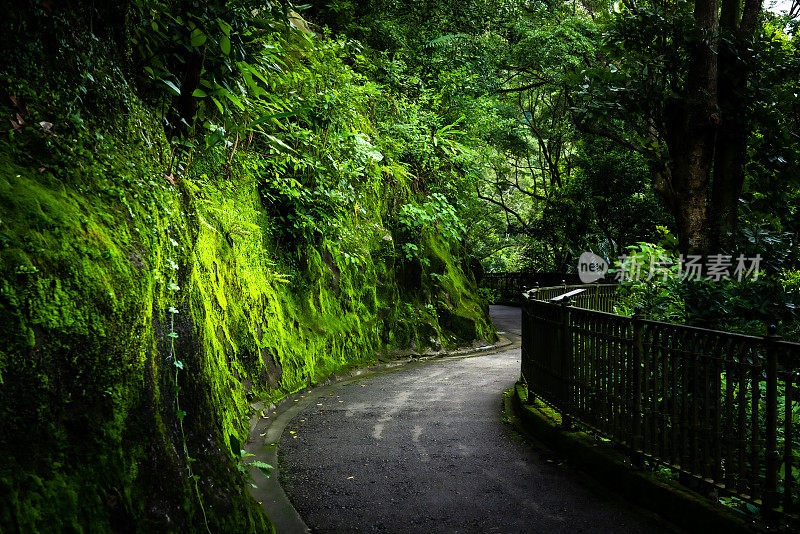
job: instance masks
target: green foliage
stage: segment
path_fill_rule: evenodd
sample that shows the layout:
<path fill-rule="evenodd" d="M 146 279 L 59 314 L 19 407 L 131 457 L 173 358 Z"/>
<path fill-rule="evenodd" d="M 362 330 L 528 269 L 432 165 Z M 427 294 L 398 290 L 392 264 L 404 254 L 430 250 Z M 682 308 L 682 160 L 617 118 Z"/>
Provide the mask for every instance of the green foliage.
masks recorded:
<path fill-rule="evenodd" d="M 785 339 L 798 340 L 798 298 L 800 294 L 800 280 L 795 271 L 787 271 L 781 274 L 760 272 L 757 279 L 747 278 L 740 280 L 685 279 L 680 266 L 681 256 L 676 252 L 677 240 L 662 228 L 665 235 L 660 244 L 642 243 L 628 247 L 625 260 L 629 273 L 633 265 L 637 265 L 638 276 L 620 286 L 621 299 L 614 310 L 618 313 L 631 316 L 638 307 L 645 316 L 651 319 L 760 336 L 765 335 L 768 325 L 773 324 L 780 326 L 779 332 Z M 611 273 L 621 275 L 621 267 L 617 264 Z"/>
<path fill-rule="evenodd" d="M 160 106 L 169 103 L 164 113 L 171 134 L 193 135 L 199 125 L 206 134 L 206 144 L 213 144 L 224 141 L 226 132 L 237 132 L 254 119 L 261 123 L 276 119 L 287 110 L 281 102 L 272 97 L 270 77 L 284 69 L 282 42 L 274 36 L 288 24 L 286 5 L 267 1 L 262 3 L 219 0 L 189 4 L 154 0 L 137 0 L 131 3 L 129 15 L 134 22 L 130 42 L 133 47 L 133 66 L 147 97 Z"/>
<path fill-rule="evenodd" d="M 23 37 L 16 60 L 0 67 L 2 116 L 13 118 L 9 136 L 0 142 L 0 331 L 0 421 L 5 429 L 0 441 L 6 459 L 0 468 L 0 524 L 27 529 L 114 531 L 123 528 L 161 531 L 270 532 L 269 520 L 246 492 L 241 447 L 231 448 L 231 436 L 245 436 L 253 398 L 276 401 L 339 370 L 373 361 L 387 351 L 451 348 L 464 340 L 493 336 L 462 248 L 455 186 L 438 176 L 459 179 L 463 154 L 454 120 L 441 124 L 419 103 L 369 81 L 370 66 L 353 44 L 288 29 L 286 11 L 253 10 L 250 2 L 196 3 L 131 2 L 128 21 L 100 17 L 106 10 L 83 5 L 52 18 L 46 5 L 22 12 L 12 33 Z M 398 239 L 404 231 L 414 240 L 416 260 L 426 268 L 411 272 Z"/>

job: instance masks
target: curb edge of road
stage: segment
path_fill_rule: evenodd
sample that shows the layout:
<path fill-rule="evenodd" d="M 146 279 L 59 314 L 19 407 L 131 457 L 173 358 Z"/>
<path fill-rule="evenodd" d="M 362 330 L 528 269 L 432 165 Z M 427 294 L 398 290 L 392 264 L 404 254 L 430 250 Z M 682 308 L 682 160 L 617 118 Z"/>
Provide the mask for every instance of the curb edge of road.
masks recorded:
<path fill-rule="evenodd" d="M 246 452 L 252 454 L 248 460 L 265 462 L 273 466 L 269 477 L 264 476 L 258 469 L 250 468 L 255 488 L 250 487 L 250 493 L 265 510 L 278 534 L 308 534 L 310 530 L 287 496 L 280 482 L 278 451 L 278 443 L 284 431 L 294 417 L 312 405 L 318 398 L 327 395 L 345 385 L 367 378 L 433 362 L 453 360 L 477 356 L 485 356 L 518 348 L 522 339 L 515 334 L 504 333 L 494 345 L 430 354 L 404 354 L 390 360 L 366 367 L 353 369 L 346 374 L 335 374 L 323 382 L 305 388 L 287 396 L 271 409 L 272 413 L 265 418 L 260 417 L 260 412 L 265 409 L 263 403 L 253 403 L 254 414 L 250 419 L 250 431 L 244 446 Z"/>

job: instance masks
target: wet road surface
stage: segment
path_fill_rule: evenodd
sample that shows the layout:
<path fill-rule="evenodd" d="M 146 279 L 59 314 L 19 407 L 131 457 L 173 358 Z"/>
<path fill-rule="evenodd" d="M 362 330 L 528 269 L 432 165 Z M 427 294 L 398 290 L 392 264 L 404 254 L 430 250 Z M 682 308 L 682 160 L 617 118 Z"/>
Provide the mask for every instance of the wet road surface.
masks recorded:
<path fill-rule="evenodd" d="M 317 400 L 286 427 L 279 444 L 282 482 L 290 500 L 313 532 L 385 532 L 398 533 L 479 532 L 484 533 L 671 532 L 675 529 L 655 516 L 635 508 L 603 490 L 601 485 L 561 465 L 552 453 L 535 449 L 517 437 L 510 426 L 502 422 L 502 392 L 512 387 L 519 374 L 519 347 L 497 353 L 456 359 L 435 359 L 346 384 Z M 519 334 L 519 308 L 491 307 L 497 330 Z"/>

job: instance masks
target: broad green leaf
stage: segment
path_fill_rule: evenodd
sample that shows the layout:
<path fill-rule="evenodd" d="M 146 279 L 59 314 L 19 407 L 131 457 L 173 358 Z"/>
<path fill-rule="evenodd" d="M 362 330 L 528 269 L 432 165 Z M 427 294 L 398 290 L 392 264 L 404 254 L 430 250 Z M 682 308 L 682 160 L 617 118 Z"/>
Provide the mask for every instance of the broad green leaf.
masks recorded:
<path fill-rule="evenodd" d="M 265 136 L 271 143 L 272 144 L 291 152 L 294 152 L 292 148 L 287 145 L 281 140 L 271 135 L 265 134 Z"/>
<path fill-rule="evenodd" d="M 240 99 L 235 95 L 231 92 L 227 91 L 223 93 L 236 107 L 243 111 L 244 111 L 245 108 Z"/>
<path fill-rule="evenodd" d="M 179 95 L 181 91 L 179 87 L 173 82 L 169 80 L 162 80 L 162 81 L 175 95 Z"/>
<path fill-rule="evenodd" d="M 226 36 L 230 36 L 230 34 L 232 27 L 226 22 L 221 19 L 217 19 L 220 28 Z"/>
<path fill-rule="evenodd" d="M 207 97 L 207 93 L 203 90 L 199 88 L 198 88 L 196 89 L 195 89 L 192 96 L 196 97 L 201 98 Z"/>
<path fill-rule="evenodd" d="M 286 111 L 288 112 L 274 113 L 270 114 L 268 113 L 264 114 L 260 117 L 250 123 L 251 127 L 257 126 L 264 123 L 282 118 L 286 118 L 295 115 L 295 111 Z"/>
<path fill-rule="evenodd" d="M 223 106 L 217 98 L 212 96 L 211 98 L 214 103 L 221 114 L 224 115 L 225 113 Z"/>
<path fill-rule="evenodd" d="M 207 37 L 203 31 L 198 28 L 196 28 L 191 32 L 190 37 L 191 45 L 194 47 L 199 47 L 205 44 Z"/>
<path fill-rule="evenodd" d="M 229 37 L 227 36 L 223 36 L 220 40 L 220 48 L 221 50 L 225 55 L 229 55 L 231 51 L 231 42 Z"/>

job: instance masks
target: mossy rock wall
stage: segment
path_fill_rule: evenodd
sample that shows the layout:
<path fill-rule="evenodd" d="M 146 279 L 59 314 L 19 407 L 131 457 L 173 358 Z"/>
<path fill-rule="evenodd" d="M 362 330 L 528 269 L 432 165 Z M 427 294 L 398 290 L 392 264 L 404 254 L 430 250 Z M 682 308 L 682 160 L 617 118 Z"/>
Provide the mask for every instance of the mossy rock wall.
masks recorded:
<path fill-rule="evenodd" d="M 346 230 L 333 239 L 320 235 L 289 250 L 274 241 L 273 223 L 259 196 L 257 169 L 245 151 L 235 155 L 226 174 L 215 172 L 213 153 L 196 155 L 193 167 L 179 178 L 169 170 L 169 148 L 155 113 L 139 102 L 121 79 L 114 82 L 125 109 L 88 129 L 55 122 L 50 129 L 36 124 L 53 118 L 37 114 L 37 99 L 30 97 L 26 127 L 0 142 L 0 451 L 0 530 L 9 532 L 202 531 L 206 522 L 212 532 L 271 531 L 270 521 L 248 494 L 229 443 L 244 440 L 253 399 L 275 401 L 344 368 L 364 364 L 393 349 L 452 347 L 460 342 L 495 336 L 476 298 L 473 276 L 464 269 L 456 246 L 443 241 L 434 228 L 422 229 L 420 245 L 428 266 L 419 272 L 419 287 L 409 289 L 398 274 L 403 269 L 385 220 L 393 191 L 379 183 L 364 183 L 363 209 L 339 220 Z M 358 257 L 340 255 L 342 248 L 362 251 Z M 15 108 L 0 108 L 3 117 L 15 115 Z"/>

